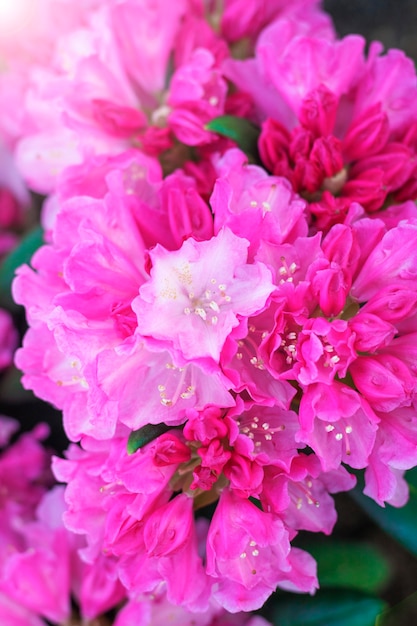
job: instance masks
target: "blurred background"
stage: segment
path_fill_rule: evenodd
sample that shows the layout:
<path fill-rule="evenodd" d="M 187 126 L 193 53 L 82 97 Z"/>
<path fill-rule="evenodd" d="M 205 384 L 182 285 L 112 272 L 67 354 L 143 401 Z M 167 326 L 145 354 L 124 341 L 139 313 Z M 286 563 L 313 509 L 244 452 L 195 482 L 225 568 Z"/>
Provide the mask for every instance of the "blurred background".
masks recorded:
<path fill-rule="evenodd" d="M 402 48 L 407 55 L 417 60 L 417 0 L 324 0 L 324 7 L 333 17 L 339 35 L 343 36 L 349 33 L 359 33 L 363 35 L 369 40 L 379 40 L 388 48 Z"/>

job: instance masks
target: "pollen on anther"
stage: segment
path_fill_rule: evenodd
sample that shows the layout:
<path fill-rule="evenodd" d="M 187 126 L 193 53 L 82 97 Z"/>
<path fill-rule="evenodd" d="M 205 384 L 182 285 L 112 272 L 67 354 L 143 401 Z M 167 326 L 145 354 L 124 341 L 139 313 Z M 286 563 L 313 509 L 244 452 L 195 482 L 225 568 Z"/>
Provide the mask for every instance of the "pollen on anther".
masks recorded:
<path fill-rule="evenodd" d="M 346 426 L 345 430 L 346 434 L 351 434 L 353 430 L 352 426 Z"/>
<path fill-rule="evenodd" d="M 343 436 L 343 434 L 342 433 L 338 433 L 335 435 L 335 439 L 338 441 L 342 440 Z"/>
<path fill-rule="evenodd" d="M 242 552 L 240 555 L 240 558 L 244 559 L 244 557 L 245 559 L 247 555 L 246 552 Z"/>
<path fill-rule="evenodd" d="M 198 315 L 201 319 L 206 320 L 207 316 L 206 310 L 200 307 L 196 307 L 194 311 L 196 315 Z"/>
<path fill-rule="evenodd" d="M 252 555 L 256 557 L 257 556 L 259 555 L 259 550 L 256 549 L 252 551 Z"/>

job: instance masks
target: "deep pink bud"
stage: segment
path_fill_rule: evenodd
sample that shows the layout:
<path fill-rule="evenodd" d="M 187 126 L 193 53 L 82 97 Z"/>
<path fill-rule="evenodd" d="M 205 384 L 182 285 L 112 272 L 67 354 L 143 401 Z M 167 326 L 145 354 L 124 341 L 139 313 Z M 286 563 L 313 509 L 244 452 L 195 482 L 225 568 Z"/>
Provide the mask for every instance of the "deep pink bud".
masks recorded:
<path fill-rule="evenodd" d="M 381 150 L 385 145 L 388 139 L 389 133 L 389 124 L 387 116 L 381 109 L 381 104 L 377 103 L 368 109 L 354 120 L 348 130 L 343 140 L 343 155 L 347 161 L 354 161 L 358 159 L 362 156 L 372 155 Z"/>
<path fill-rule="evenodd" d="M 106 100 L 99 98 L 92 100 L 93 116 L 96 122 L 108 133 L 116 137 L 130 137 L 133 133 L 137 132 L 147 124 L 146 116 L 136 108 L 118 105 Z"/>
<path fill-rule="evenodd" d="M 259 153 L 263 164 L 272 174 L 279 176 L 286 176 L 290 170 L 289 157 L 288 151 L 291 138 L 285 127 L 278 122 L 268 118 L 262 125 L 261 133 L 258 142 Z"/>
<path fill-rule="evenodd" d="M 396 328 L 391 324 L 383 320 L 378 316 L 371 313 L 367 313 L 362 310 L 361 312 L 349 320 L 349 327 L 356 335 L 356 339 L 354 345 L 355 349 L 360 352 L 372 352 L 388 344 L 392 340 L 396 333 Z"/>
<path fill-rule="evenodd" d="M 353 275 L 356 269 L 358 260 L 360 256 L 360 251 L 355 231 L 348 226 L 341 224 L 336 224 L 329 232 L 323 241 L 322 248 L 325 255 L 332 265 L 336 264 Z"/>
<path fill-rule="evenodd" d="M 335 137 L 331 136 L 327 137 L 319 137 L 314 143 L 310 157 L 313 162 L 322 170 L 324 177 L 331 178 L 343 169 L 343 162 L 341 146 L 342 146 L 341 141 Z"/>
<path fill-rule="evenodd" d="M 154 464 L 158 466 L 162 466 L 182 463 L 188 461 L 191 456 L 190 450 L 177 436 L 170 432 L 169 432 L 162 435 L 155 440 L 152 450 Z"/>
<path fill-rule="evenodd" d="M 192 236 L 196 240 L 206 240 L 213 236 L 213 221 L 211 213 L 208 206 L 203 200 L 193 186 L 193 181 L 189 179 L 185 179 L 178 177 L 174 174 L 166 179 L 164 185 L 161 190 L 161 195 L 162 201 L 167 208 L 169 227 L 175 242 L 178 247 L 182 246 L 183 241 Z"/>
<path fill-rule="evenodd" d="M 361 173 L 353 179 L 349 180 L 343 187 L 343 195 L 350 198 L 351 202 L 357 202 L 363 206 L 367 211 L 372 212 L 379 210 L 382 206 L 387 195 L 388 191 L 385 185 L 385 179 L 383 170 L 379 169 L 371 169 Z"/>
<path fill-rule="evenodd" d="M 290 148 L 290 155 L 291 159 L 295 162 L 302 158 L 309 158 L 314 142 L 315 138 L 311 132 L 300 127 L 294 129 L 291 137 Z"/>
<path fill-rule="evenodd" d="M 409 406 L 412 400 L 412 396 L 415 392 L 416 382 L 409 369 L 401 360 L 389 354 L 383 354 L 370 357 L 361 357 L 351 364 L 350 372 L 357 388 L 369 402 L 374 410 L 388 412 L 402 406 Z"/>
<path fill-rule="evenodd" d="M 174 553 L 184 547 L 189 540 L 191 534 L 193 519 L 192 512 L 193 500 L 184 494 L 180 494 L 166 504 L 156 509 L 148 518 L 144 526 L 143 536 L 146 548 L 149 555 L 159 557 L 166 556 Z"/>
<path fill-rule="evenodd" d="M 307 95 L 302 102 L 299 115 L 299 119 L 302 126 L 317 136 L 326 136 L 331 134 L 333 130 L 335 122 L 338 104 L 338 99 L 335 94 L 330 91 L 326 86 L 322 84 Z"/>
<path fill-rule="evenodd" d="M 239 493 L 242 497 L 248 497 L 252 495 L 258 495 L 262 490 L 262 483 L 264 474 L 263 469 L 257 462 L 237 454 L 234 454 L 224 469 L 224 474 L 230 481 L 232 489 L 237 489 Z"/>
<path fill-rule="evenodd" d="M 208 446 L 199 448 L 198 452 L 202 460 L 202 464 L 215 472 L 215 473 L 220 474 L 224 466 L 231 457 L 231 451 L 225 449 L 222 443 L 218 440 L 213 440 Z"/>
<path fill-rule="evenodd" d="M 374 314 L 380 319 L 394 324 L 407 318 L 414 314 L 417 310 L 417 292 L 413 289 L 406 289 L 394 284 L 379 290 L 375 295 L 371 297 L 361 310 L 361 314 Z"/>
<path fill-rule="evenodd" d="M 408 179 L 412 175 L 415 165 L 413 158 L 413 153 L 411 149 L 401 144 L 392 142 L 386 145 L 384 149 L 379 153 L 359 161 L 350 169 L 350 174 L 353 179 L 360 174 L 364 174 L 370 170 L 382 170 L 384 177 L 384 185 L 391 190 L 400 188 Z"/>
<path fill-rule="evenodd" d="M 297 161 L 293 177 L 293 185 L 296 190 L 300 192 L 305 190 L 311 193 L 319 190 L 323 182 L 324 176 L 320 166 L 316 163 L 308 159 L 301 157 Z"/>
<path fill-rule="evenodd" d="M 408 200 L 413 200 L 417 199 L 417 166 L 414 164 L 414 169 L 410 176 L 408 180 L 401 188 L 401 189 L 395 192 L 394 197 L 396 202 L 404 202 Z"/>

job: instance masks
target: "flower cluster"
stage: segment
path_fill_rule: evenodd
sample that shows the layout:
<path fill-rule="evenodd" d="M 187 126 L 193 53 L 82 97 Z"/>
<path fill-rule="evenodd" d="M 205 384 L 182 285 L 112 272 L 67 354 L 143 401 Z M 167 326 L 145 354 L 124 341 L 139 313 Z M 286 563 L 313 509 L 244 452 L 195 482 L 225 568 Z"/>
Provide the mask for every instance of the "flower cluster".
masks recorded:
<path fill-rule="evenodd" d="M 396 49 L 383 54 L 380 44 L 372 44 L 366 56 L 361 36 L 336 37 L 330 20 L 316 0 L 225 2 L 128 0 L 61 4 L 69 19 L 62 19 L 42 0 L 51 23 L 63 36 L 44 37 L 44 22 L 33 29 L 32 45 L 40 36 L 44 45 L 29 57 L 27 34 L 6 43 L 18 50 L 0 82 L 0 89 L 10 89 L 3 131 L 29 187 L 48 195 L 42 214 L 46 242 L 19 271 L 13 287 L 15 301 L 25 306 L 29 328 L 16 358 L 25 386 L 61 410 L 70 445 L 65 458 L 53 459 L 55 478 L 66 484 L 64 522 L 89 577 L 101 572 L 108 594 L 82 610 L 89 618 L 127 599 L 115 623 L 162 624 L 169 611 L 183 625 L 197 612 L 201 624 L 219 625 L 224 611 L 239 614 L 226 622 L 260 626 L 264 619 L 238 616 L 261 607 L 276 588 L 313 593 L 318 585 L 314 558 L 291 543 L 301 530 L 330 534 L 337 519 L 332 494 L 351 489 L 357 482 L 352 470 L 364 470 L 366 494 L 380 504 L 404 505 L 408 495 L 404 472 L 417 465 L 417 208 L 417 80 L 412 62 Z M 25 103 L 18 117 L 13 112 L 13 92 Z M 245 149 L 248 133 L 259 135 L 256 149 Z M 42 506 L 33 524 L 43 522 Z"/>

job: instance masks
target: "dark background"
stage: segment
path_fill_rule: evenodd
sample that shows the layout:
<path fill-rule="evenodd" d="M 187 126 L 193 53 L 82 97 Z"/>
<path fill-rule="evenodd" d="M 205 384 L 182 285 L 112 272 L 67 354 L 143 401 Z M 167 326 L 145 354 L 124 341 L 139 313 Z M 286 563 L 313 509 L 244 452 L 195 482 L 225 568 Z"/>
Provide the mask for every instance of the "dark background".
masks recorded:
<path fill-rule="evenodd" d="M 338 34 L 343 36 L 349 33 L 360 33 L 369 40 L 379 40 L 388 48 L 401 48 L 410 56 L 417 60 L 417 0 L 324 0 L 324 9 L 330 13 L 334 20 Z"/>

